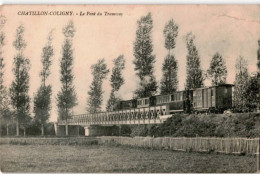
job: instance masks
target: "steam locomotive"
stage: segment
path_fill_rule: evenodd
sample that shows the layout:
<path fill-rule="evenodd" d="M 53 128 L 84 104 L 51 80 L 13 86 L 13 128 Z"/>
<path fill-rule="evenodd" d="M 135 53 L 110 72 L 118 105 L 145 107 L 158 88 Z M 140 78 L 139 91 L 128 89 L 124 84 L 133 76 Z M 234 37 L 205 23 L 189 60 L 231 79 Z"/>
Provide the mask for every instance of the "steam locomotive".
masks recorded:
<path fill-rule="evenodd" d="M 222 84 L 222 85 L 199 88 L 181 91 L 177 91 L 173 93 L 165 95 L 157 95 L 149 97 L 133 99 L 129 100 L 123 100 L 119 102 L 114 109 L 116 111 L 120 110 L 124 110 L 138 108 L 144 108 L 148 107 L 157 106 L 167 105 L 169 109 L 169 113 L 172 114 L 179 112 L 208 112 L 221 113 L 225 110 L 232 108 L 232 86 L 234 85 L 228 84 Z"/>

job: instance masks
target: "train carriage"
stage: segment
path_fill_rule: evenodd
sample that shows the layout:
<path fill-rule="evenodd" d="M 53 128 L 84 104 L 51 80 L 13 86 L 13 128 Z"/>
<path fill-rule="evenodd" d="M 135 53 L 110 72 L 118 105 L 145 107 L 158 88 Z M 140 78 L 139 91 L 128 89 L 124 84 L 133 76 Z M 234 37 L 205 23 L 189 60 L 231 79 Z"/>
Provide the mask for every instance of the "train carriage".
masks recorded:
<path fill-rule="evenodd" d="M 185 104 L 184 99 L 185 101 L 185 91 L 178 91 L 171 94 L 165 95 L 159 95 L 155 96 L 156 98 L 156 105 L 168 105 L 168 110 L 170 114 L 177 112 L 183 112 L 184 110 Z"/>
<path fill-rule="evenodd" d="M 223 112 L 224 110 L 232 108 L 232 86 L 234 85 L 228 84 L 223 84 L 221 85 L 208 87 L 192 89 L 183 91 L 177 91 L 173 93 L 164 95 L 158 95 L 149 97 L 133 99 L 131 100 L 126 100 L 120 101 L 118 105 L 116 110 L 125 110 L 137 108 L 137 109 L 141 109 L 150 107 L 167 106 L 167 113 L 172 114 L 179 112 L 190 112 L 190 110 L 196 112 L 206 112 L 210 111 L 219 112 Z"/>
<path fill-rule="evenodd" d="M 224 112 L 222 111 L 228 109 L 232 108 L 232 86 L 234 85 L 228 84 L 223 84 L 221 85 L 208 87 L 202 88 L 193 89 L 192 98 L 193 96 L 192 106 L 193 110 L 198 111 L 205 111 Z"/>
<path fill-rule="evenodd" d="M 137 100 L 136 99 L 133 99 L 129 100 L 124 100 L 120 101 L 117 107 L 117 109 L 122 110 L 136 108 L 137 104 Z"/>
<path fill-rule="evenodd" d="M 155 97 L 153 96 L 150 97 L 140 98 L 137 99 L 137 108 L 145 108 L 146 107 L 155 106 Z"/>

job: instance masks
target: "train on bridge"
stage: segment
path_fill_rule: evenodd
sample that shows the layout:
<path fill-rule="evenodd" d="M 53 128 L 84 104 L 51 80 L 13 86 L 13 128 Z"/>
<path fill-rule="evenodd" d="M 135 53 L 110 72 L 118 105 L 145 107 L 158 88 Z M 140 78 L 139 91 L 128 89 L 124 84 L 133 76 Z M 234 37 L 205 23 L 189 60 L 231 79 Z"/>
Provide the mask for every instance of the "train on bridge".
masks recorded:
<path fill-rule="evenodd" d="M 221 113 L 225 110 L 232 108 L 232 84 L 223 84 L 222 85 L 200 88 L 193 89 L 182 91 L 178 91 L 171 94 L 163 95 L 158 95 L 144 98 L 140 98 L 128 100 L 123 100 L 119 102 L 115 106 L 113 111 L 104 112 L 89 114 L 74 115 L 69 119 L 67 121 L 63 120 L 57 121 L 61 124 L 81 125 L 82 124 L 94 125 L 113 124 L 111 125 L 120 124 L 151 124 L 162 123 L 162 119 L 166 119 L 173 114 L 187 112 L 191 113 L 202 112 L 208 112 Z"/>
<path fill-rule="evenodd" d="M 131 109 L 138 108 L 145 108 L 149 107 L 166 105 L 168 109 L 167 110 L 167 114 L 173 114 L 177 112 L 187 112 L 191 113 L 202 112 L 208 112 L 221 113 L 225 110 L 232 108 L 232 86 L 234 85 L 228 84 L 222 84 L 222 85 L 193 89 L 181 91 L 177 91 L 171 94 L 163 95 L 158 95 L 144 98 L 140 98 L 128 100 L 121 101 L 115 106 L 114 111 Z"/>
<path fill-rule="evenodd" d="M 149 97 L 144 98 L 140 98 L 128 100 L 123 100 L 117 103 L 112 111 L 89 114 L 72 115 L 70 119 L 64 120 L 58 120 L 55 130 L 57 133 L 56 134 L 64 135 L 64 131 L 68 136 L 68 126 L 72 127 L 79 126 L 83 126 L 85 129 L 85 135 L 90 136 L 97 135 L 97 132 L 106 129 L 100 127 L 98 128 L 94 126 L 105 126 L 118 125 L 149 124 L 161 124 L 167 119 L 173 115 L 171 114 L 190 112 L 188 113 L 204 112 L 208 112 L 221 113 L 225 110 L 232 108 L 232 84 L 222 84 L 222 85 L 200 88 L 193 89 L 181 91 L 177 91 L 173 93 L 165 95 L 157 95 Z M 99 135 L 108 134 L 103 132 Z M 65 126 L 65 130 L 61 127 Z"/>

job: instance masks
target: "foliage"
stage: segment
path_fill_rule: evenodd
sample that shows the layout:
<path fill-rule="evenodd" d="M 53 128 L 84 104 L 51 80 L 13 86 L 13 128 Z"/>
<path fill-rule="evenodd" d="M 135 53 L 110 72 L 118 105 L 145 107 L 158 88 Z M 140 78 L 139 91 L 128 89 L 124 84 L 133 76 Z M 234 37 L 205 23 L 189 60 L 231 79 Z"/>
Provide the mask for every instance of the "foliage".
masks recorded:
<path fill-rule="evenodd" d="M 157 89 L 157 84 L 155 78 L 153 74 L 154 71 L 155 55 L 152 54 L 153 50 L 153 46 L 152 41 L 151 34 L 153 26 L 153 22 L 152 18 L 151 13 L 149 13 L 145 16 L 141 17 L 141 19 L 137 21 L 138 27 L 136 33 L 136 39 L 134 43 L 134 55 L 135 59 L 133 62 L 135 65 L 135 71 L 137 71 L 137 76 L 139 77 L 140 81 L 140 88 L 137 89 L 135 93 L 137 97 L 145 97 L 150 96 L 155 94 Z"/>
<path fill-rule="evenodd" d="M 10 123 L 10 119 L 11 119 L 9 106 L 10 102 L 9 98 L 8 91 L 4 84 L 4 66 L 5 68 L 4 60 L 3 55 L 2 57 L 4 43 L 5 37 L 4 33 L 2 31 L 0 34 L 0 118 L 1 124 L 6 123 Z"/>
<path fill-rule="evenodd" d="M 258 45 L 257 58 L 257 62 L 258 74 L 260 74 L 260 38 L 258 41 Z"/>
<path fill-rule="evenodd" d="M 93 78 L 92 84 L 90 86 L 90 90 L 88 93 L 89 96 L 87 104 L 87 111 L 90 113 L 96 113 L 101 111 L 101 105 L 103 100 L 102 93 L 103 95 L 102 86 L 103 80 L 106 78 L 108 73 L 109 73 L 109 69 L 107 69 L 107 66 L 104 59 L 99 59 L 101 60 L 98 60 L 97 64 L 92 65 L 91 67 Z"/>
<path fill-rule="evenodd" d="M 169 94 L 175 92 L 178 88 L 178 84 L 177 71 L 178 69 L 177 62 L 174 56 L 172 55 L 167 55 L 164 61 L 162 69 L 163 73 L 163 76 L 161 82 L 161 94 Z"/>
<path fill-rule="evenodd" d="M 48 119 L 49 119 L 50 115 L 49 110 L 50 112 L 51 106 L 51 96 L 52 90 L 50 85 L 46 86 L 41 86 L 38 90 L 36 95 L 34 99 L 34 109 L 35 117 L 36 121 L 40 122 L 41 124 L 45 124 Z"/>
<path fill-rule="evenodd" d="M 160 91 L 161 89 L 161 94 L 168 94 L 173 92 L 177 90 L 178 88 L 178 82 L 177 73 L 178 69 L 177 62 L 174 56 L 174 55 L 171 54 L 171 49 L 174 49 L 176 44 L 175 40 L 178 35 L 178 26 L 172 19 L 165 25 L 163 33 L 165 38 L 165 47 L 168 51 L 169 49 L 169 54 L 165 57 L 162 69 L 163 74 L 161 82 L 161 86 Z"/>
<path fill-rule="evenodd" d="M 243 114 L 225 115 L 215 114 L 217 115 L 185 115 L 177 114 L 172 116 L 172 118 L 167 119 L 164 123 L 159 125 L 156 129 L 153 127 L 154 131 L 151 131 L 151 135 L 157 137 L 167 136 L 180 137 L 193 137 L 197 136 L 202 137 L 251 137 L 249 138 L 259 137 L 259 129 L 258 120 L 259 114 L 252 113 L 248 114 Z"/>
<path fill-rule="evenodd" d="M 15 76 L 15 80 L 12 83 L 10 89 L 11 98 L 11 102 L 13 106 L 14 109 L 16 109 L 17 113 L 21 113 L 21 114 L 25 113 L 29 113 L 30 104 L 29 106 L 30 99 L 28 94 L 29 88 L 29 72 L 28 74 L 29 68 L 29 60 L 25 58 L 22 56 L 15 56 L 14 59 L 14 65 L 13 72 Z"/>
<path fill-rule="evenodd" d="M 170 50 L 175 48 L 176 42 L 175 40 L 178 35 L 178 26 L 173 20 L 172 18 L 171 21 L 170 19 L 166 25 L 165 25 L 163 33 L 165 38 L 165 48 L 170 51 Z"/>
<path fill-rule="evenodd" d="M 70 21 L 67 26 L 66 25 L 63 29 L 63 33 L 65 37 L 65 39 L 64 43 L 62 47 L 62 58 L 60 62 L 60 69 L 61 67 L 60 74 L 61 72 L 60 80 L 62 84 L 61 91 L 58 92 L 57 99 L 57 104 L 59 116 L 59 119 L 66 120 L 70 117 L 71 111 L 71 110 L 77 103 L 77 99 L 74 86 L 73 83 L 74 76 L 72 72 L 73 66 L 73 57 L 72 40 L 74 36 L 75 30 L 74 25 L 72 21 Z"/>
<path fill-rule="evenodd" d="M 51 31 L 48 36 L 48 40 L 46 45 L 43 47 L 42 54 L 42 60 L 41 58 L 42 66 L 42 72 L 41 70 L 40 74 L 42 81 L 42 85 L 45 85 L 45 82 L 48 77 L 50 74 L 50 67 L 52 63 L 51 57 L 52 58 L 54 54 L 54 52 L 52 44 L 52 31 Z"/>
<path fill-rule="evenodd" d="M 131 128 L 130 135 L 131 137 L 140 136 L 148 136 L 148 131 L 149 133 L 147 126 L 148 125 L 132 125 Z"/>
<path fill-rule="evenodd" d="M 183 122 L 182 121 L 182 126 L 174 132 L 173 132 L 171 136 L 173 135 L 178 137 L 179 136 L 191 137 L 200 136 L 205 137 L 209 136 L 210 137 L 215 136 L 214 131 L 216 127 L 216 125 L 212 122 L 207 122 L 204 120 L 198 120 L 198 118 L 194 115 L 187 119 Z"/>
<path fill-rule="evenodd" d="M 226 137 L 247 137 L 254 138 L 259 137 L 259 123 L 258 119 L 259 117 L 259 113 L 238 113 L 234 114 L 225 115 L 221 114 L 199 115 L 190 114 L 192 115 L 184 114 L 175 114 L 170 118 L 161 124 L 147 125 L 132 125 L 127 127 L 131 128 L 123 136 L 129 136 L 133 137 L 138 136 L 142 136 L 165 137 L 163 136 L 172 137 Z"/>
<path fill-rule="evenodd" d="M 204 79 L 202 70 L 201 69 L 200 57 L 199 56 L 198 51 L 195 45 L 195 37 L 192 33 L 188 33 L 186 36 L 186 44 L 188 51 L 186 65 L 186 89 L 199 88 L 203 86 L 204 85 L 203 83 Z"/>
<path fill-rule="evenodd" d="M 144 77 L 143 78 L 140 83 L 139 87 L 135 92 L 135 97 L 139 98 L 153 96 L 151 95 L 155 95 L 156 91 L 155 91 L 157 88 L 157 83 L 155 77 L 152 75 L 148 75 Z"/>
<path fill-rule="evenodd" d="M 115 94 L 115 91 L 111 90 L 110 96 L 107 102 L 106 110 L 108 111 L 112 111 L 115 110 L 116 107 L 118 102 L 122 100 L 121 99 L 117 93 L 117 91 Z"/>
<path fill-rule="evenodd" d="M 125 67 L 125 60 L 123 55 L 120 55 L 118 58 L 114 59 L 114 68 L 112 70 L 112 74 L 110 79 L 111 85 L 111 87 L 115 90 L 113 91 L 118 91 L 120 88 L 124 83 L 124 78 L 122 76 L 122 71 Z"/>
<path fill-rule="evenodd" d="M 132 131 L 130 126 L 126 125 L 121 125 L 120 137 L 121 136 L 129 136 L 130 135 Z"/>
<path fill-rule="evenodd" d="M 209 69 L 208 68 L 207 72 L 210 78 L 212 78 L 212 86 L 214 85 L 225 84 L 226 82 L 227 73 L 227 69 L 224 58 L 218 53 L 216 53 L 213 57 L 211 61 Z"/>
<path fill-rule="evenodd" d="M 259 90 L 258 91 L 258 96 L 260 92 L 260 39 L 258 40 L 258 44 L 257 59 L 257 77 Z M 258 109 L 260 109 L 260 103 L 258 103 Z M 258 98 L 260 97 L 259 95 Z"/>
<path fill-rule="evenodd" d="M 246 102 L 247 100 L 246 107 L 247 107 L 249 111 L 253 111 L 254 110 L 258 107 L 260 98 L 260 94 L 259 92 L 260 88 L 260 84 L 259 84 L 260 82 L 258 76 L 257 78 L 257 74 L 252 75 L 249 79 L 248 84 L 246 86 Z"/>
<path fill-rule="evenodd" d="M 13 43 L 13 44 L 17 51 L 17 55 L 14 58 L 13 66 L 14 65 L 13 71 L 15 78 L 10 87 L 10 95 L 12 107 L 13 107 L 15 111 L 15 115 L 17 123 L 17 135 L 19 135 L 19 122 L 25 126 L 29 120 L 30 102 L 29 93 L 28 95 L 29 87 L 29 75 L 30 63 L 29 59 L 25 58 L 23 54 L 23 50 L 25 49 L 26 45 L 25 41 L 23 38 L 24 32 L 24 28 L 22 25 L 17 28 L 16 32 L 16 39 Z"/>
<path fill-rule="evenodd" d="M 164 123 L 158 126 L 156 130 L 152 131 L 152 135 L 156 137 L 165 136 L 171 136 L 175 133 L 183 126 L 182 117 L 182 116 L 178 114 L 172 117 L 175 117 L 173 118 L 167 119 Z"/>
<path fill-rule="evenodd" d="M 247 111 L 247 89 L 249 78 L 248 67 L 247 60 L 245 60 L 241 55 L 236 61 L 236 73 L 235 80 L 234 93 L 233 100 L 234 108 L 238 111 L 244 112 Z"/>
<path fill-rule="evenodd" d="M 16 30 L 16 39 L 13 43 L 13 45 L 17 51 L 21 53 L 26 47 L 27 45 L 23 37 L 24 33 L 24 29 L 25 30 L 23 26 L 21 24 Z"/>
<path fill-rule="evenodd" d="M 52 63 L 51 59 L 53 55 L 53 47 L 51 43 L 52 41 L 51 32 L 48 37 L 48 41 L 46 45 L 43 49 L 42 54 L 42 71 L 40 72 L 41 80 L 41 85 L 37 92 L 36 96 L 34 98 L 34 109 L 35 117 L 36 121 L 40 122 L 41 124 L 45 124 L 48 119 L 49 119 L 50 115 L 49 110 L 50 112 L 51 106 L 51 96 L 52 90 L 50 85 L 47 85 L 46 87 L 46 80 L 50 74 L 50 69 L 49 69 Z"/>
<path fill-rule="evenodd" d="M 6 89 L 3 84 L 4 80 L 4 68 L 5 66 L 3 56 L 2 57 L 4 42 L 5 36 L 3 32 L 1 32 L 0 35 L 0 94 L 1 92 L 0 97 L 1 104 L 3 99 L 2 96 L 3 96 L 2 92 Z"/>
<path fill-rule="evenodd" d="M 118 58 L 114 59 L 113 64 L 114 62 L 114 67 L 113 67 L 111 76 L 110 80 L 110 84 L 112 88 L 110 95 L 110 97 L 107 103 L 107 108 L 106 106 L 107 111 L 112 111 L 115 106 L 115 105 L 120 99 L 118 95 L 118 92 L 120 88 L 124 83 L 124 79 L 122 75 L 122 71 L 125 67 L 125 60 L 123 55 L 120 55 Z"/>

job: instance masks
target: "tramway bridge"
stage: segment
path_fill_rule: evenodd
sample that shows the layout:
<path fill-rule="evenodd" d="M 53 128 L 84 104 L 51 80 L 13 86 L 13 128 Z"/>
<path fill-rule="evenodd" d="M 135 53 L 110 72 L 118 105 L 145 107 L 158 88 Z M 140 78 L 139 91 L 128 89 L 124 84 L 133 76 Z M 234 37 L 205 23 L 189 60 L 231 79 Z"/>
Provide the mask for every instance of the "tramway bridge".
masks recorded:
<path fill-rule="evenodd" d="M 164 122 L 167 118 L 172 117 L 168 110 L 168 105 L 164 105 L 160 106 L 149 107 L 130 109 L 114 111 L 110 112 L 103 112 L 91 114 L 72 115 L 72 118 L 65 120 L 59 120 L 55 125 L 55 132 L 57 136 L 79 135 L 79 128 L 84 127 L 85 132 L 85 136 L 98 136 L 105 135 L 114 131 L 110 128 L 116 126 L 120 128 L 122 124 L 123 125 L 129 125 L 152 124 L 160 124 Z"/>

